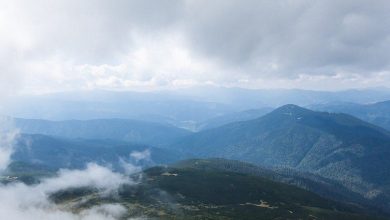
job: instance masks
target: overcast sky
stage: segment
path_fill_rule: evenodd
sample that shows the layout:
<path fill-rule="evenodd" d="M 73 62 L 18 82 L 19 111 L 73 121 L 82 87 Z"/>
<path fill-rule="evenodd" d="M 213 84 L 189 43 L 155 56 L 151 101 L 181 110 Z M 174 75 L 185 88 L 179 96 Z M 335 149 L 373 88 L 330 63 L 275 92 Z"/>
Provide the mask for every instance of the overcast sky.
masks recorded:
<path fill-rule="evenodd" d="M 151 1 L 146 0 L 132 1 L 68 0 L 44 1 L 0 0 L 0 85 L 3 91 L 22 91 L 28 93 L 86 89 L 142 90 L 169 89 L 200 85 L 233 86 L 249 88 L 294 88 L 327 90 L 384 86 L 390 85 L 390 1 L 386 0 L 343 0 L 327 1 L 305 0 L 282 1 L 238 0 Z"/>

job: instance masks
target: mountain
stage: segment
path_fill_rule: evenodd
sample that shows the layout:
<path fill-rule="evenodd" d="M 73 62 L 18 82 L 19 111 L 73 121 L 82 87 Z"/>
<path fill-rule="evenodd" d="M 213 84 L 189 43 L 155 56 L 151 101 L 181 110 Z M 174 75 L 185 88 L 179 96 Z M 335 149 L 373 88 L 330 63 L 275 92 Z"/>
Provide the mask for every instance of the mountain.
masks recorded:
<path fill-rule="evenodd" d="M 360 194 L 366 198 L 371 198 L 386 207 L 390 207 L 389 187 L 390 183 L 390 133 L 381 128 L 358 119 L 350 115 L 311 111 L 295 105 L 285 105 L 258 119 L 230 124 L 213 129 L 203 131 L 186 137 L 172 145 L 170 147 L 186 154 L 190 157 L 220 157 L 245 161 L 272 168 L 291 168 L 299 171 L 311 173 L 339 182 L 345 187 Z"/>
<path fill-rule="evenodd" d="M 126 218 L 136 218 L 141 216 L 147 219 L 246 219 L 349 219 L 357 220 L 362 219 L 386 219 L 380 217 L 370 216 L 365 209 L 328 200 L 308 191 L 282 183 L 275 182 L 266 178 L 251 175 L 213 169 L 202 170 L 182 167 L 154 167 L 144 171 L 141 176 L 136 186 L 124 186 L 112 197 L 101 197 L 91 189 L 71 189 L 58 192 L 50 196 L 52 201 L 78 211 L 93 204 L 118 203 L 123 204 L 128 210 Z"/>
<path fill-rule="evenodd" d="M 390 130 L 390 100 L 388 101 L 379 102 L 371 104 L 359 104 L 353 103 L 337 102 L 325 104 L 308 106 L 310 109 L 340 113 L 345 113 L 350 114 L 361 119 Z"/>
<path fill-rule="evenodd" d="M 140 166 L 150 166 L 158 164 L 164 164 L 171 163 L 180 159 L 180 155 L 168 150 L 137 144 L 133 144 L 121 141 L 107 140 L 68 139 L 41 135 L 22 135 L 17 142 L 12 156 L 12 160 L 24 164 L 32 164 L 28 166 L 36 166 L 45 167 L 50 170 L 56 170 L 62 168 L 83 168 L 89 162 L 95 162 L 104 165 L 108 165 L 116 169 L 121 169 L 122 162 L 128 162 L 139 163 Z M 138 155 L 144 155 L 144 160 L 139 160 L 143 158 L 132 158 L 130 154 L 138 151 Z"/>
<path fill-rule="evenodd" d="M 69 138 L 100 139 L 109 139 L 125 141 L 133 143 L 137 143 L 154 146 L 164 146 L 179 138 L 191 133 L 187 130 L 186 130 L 167 125 L 156 123 L 125 119 L 105 119 L 87 120 L 83 121 L 79 120 L 57 121 L 53 121 L 32 119 L 22 119 L 18 118 L 13 120 L 14 124 L 22 133 L 31 134 L 41 134 Z"/>
<path fill-rule="evenodd" d="M 272 108 L 263 108 L 259 109 L 253 109 L 237 112 L 232 113 L 224 115 L 218 117 L 212 118 L 202 123 L 198 126 L 198 130 L 204 130 L 212 128 L 220 127 L 220 126 L 234 122 L 244 121 L 253 119 L 258 118 L 272 111 Z"/>

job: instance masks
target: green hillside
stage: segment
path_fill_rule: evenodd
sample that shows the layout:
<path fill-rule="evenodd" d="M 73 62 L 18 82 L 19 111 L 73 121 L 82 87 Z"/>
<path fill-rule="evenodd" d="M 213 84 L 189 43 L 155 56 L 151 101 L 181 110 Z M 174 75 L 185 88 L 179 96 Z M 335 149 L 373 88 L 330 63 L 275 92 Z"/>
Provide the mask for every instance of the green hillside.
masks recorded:
<path fill-rule="evenodd" d="M 125 186 L 120 189 L 117 196 L 102 198 L 89 189 L 75 189 L 54 194 L 50 197 L 59 204 L 66 204 L 78 212 L 92 205 L 106 203 L 119 203 L 128 208 L 128 217 L 140 217 L 162 219 L 344 219 L 382 219 L 378 217 L 368 217 L 363 210 L 324 199 L 313 193 L 288 185 L 272 181 L 261 177 L 233 172 L 210 170 L 206 171 L 192 168 L 154 167 L 145 171 L 141 182 L 135 186 Z M 80 205 L 81 198 L 90 198 Z"/>
<path fill-rule="evenodd" d="M 182 139 L 170 147 L 185 153 L 190 157 L 218 157 L 245 161 L 272 168 L 292 168 L 300 171 L 312 173 L 338 182 L 349 189 L 360 194 L 365 197 L 376 201 L 375 203 L 385 208 L 390 206 L 389 200 L 390 169 L 390 136 L 388 131 L 370 124 L 348 115 L 312 111 L 293 105 L 287 105 L 277 109 L 261 118 L 248 121 L 229 124 L 221 127 L 204 131 Z"/>

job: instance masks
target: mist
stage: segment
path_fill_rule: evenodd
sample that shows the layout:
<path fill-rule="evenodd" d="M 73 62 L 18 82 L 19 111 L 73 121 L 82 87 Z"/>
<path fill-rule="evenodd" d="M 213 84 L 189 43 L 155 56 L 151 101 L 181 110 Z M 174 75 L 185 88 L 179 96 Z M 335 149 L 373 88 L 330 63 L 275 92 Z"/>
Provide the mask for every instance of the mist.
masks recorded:
<path fill-rule="evenodd" d="M 12 118 L 7 117 L 0 117 L 0 173 L 5 170 L 10 163 L 11 161 L 11 156 L 13 152 L 13 146 L 15 142 L 15 141 L 19 136 L 19 130 L 14 127 Z"/>
<path fill-rule="evenodd" d="M 82 170 L 61 170 L 56 177 L 44 179 L 38 185 L 27 185 L 23 183 L 13 183 L 0 186 L 0 218 L 3 219 L 23 220 L 30 219 L 67 220 L 87 220 L 91 219 L 106 220 L 112 220 L 122 218 L 126 213 L 126 209 L 118 204 L 110 204 L 95 206 L 77 213 L 72 212 L 68 207 L 54 204 L 48 197 L 53 193 L 72 188 L 89 187 L 97 189 L 102 196 L 107 196 L 115 192 L 119 186 L 126 184 L 128 185 L 135 184 L 131 179 L 121 174 L 113 172 L 107 168 L 94 164 L 88 164 L 86 169 Z"/>
<path fill-rule="evenodd" d="M 130 164 L 121 159 L 121 164 L 126 174 L 113 172 L 110 168 L 105 167 L 92 163 L 87 163 L 85 169 L 78 170 L 60 169 L 54 177 L 48 177 L 40 180 L 38 184 L 28 185 L 22 182 L 16 181 L 6 184 L 0 184 L 0 219 L 25 220 L 45 219 L 50 220 L 112 220 L 121 219 L 128 214 L 126 208 L 119 204 L 106 204 L 93 206 L 78 212 L 72 211 L 72 206 L 60 205 L 55 204 L 50 198 L 50 195 L 64 190 L 82 188 L 89 188 L 97 190 L 99 196 L 104 197 L 115 196 L 119 187 L 125 185 L 134 185 L 138 183 L 128 176 L 142 170 L 135 165 Z M 9 118 L 4 118 L 1 123 L 2 127 L 0 131 L 0 172 L 3 173 L 12 161 L 11 157 L 14 150 L 14 145 L 19 136 L 19 131 L 13 127 L 12 122 Z M 150 152 L 134 152 L 128 157 L 134 158 L 137 162 L 150 156 Z M 87 203 L 87 199 L 76 203 Z"/>

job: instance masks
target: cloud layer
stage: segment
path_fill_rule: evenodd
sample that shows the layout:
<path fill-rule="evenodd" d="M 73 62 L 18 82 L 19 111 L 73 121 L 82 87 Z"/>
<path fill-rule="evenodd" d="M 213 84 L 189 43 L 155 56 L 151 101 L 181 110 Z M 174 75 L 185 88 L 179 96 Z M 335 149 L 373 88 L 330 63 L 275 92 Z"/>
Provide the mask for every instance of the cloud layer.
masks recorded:
<path fill-rule="evenodd" d="M 88 89 L 131 89 L 144 90 L 160 88 L 174 88 L 198 85 L 238 86 L 259 88 L 278 87 L 320 88 L 327 89 L 357 87 L 384 86 L 390 83 L 389 61 L 390 29 L 389 2 L 385 0 L 371 1 L 364 0 L 328 1 L 307 0 L 289 1 L 236 1 L 230 0 L 202 1 L 110 1 L 104 0 L 88 1 L 29 1 L 18 0 L 2 2 L 4 6 L 0 10 L 0 84 L 2 88 L 14 89 L 16 85 L 26 92 L 41 92 L 57 90 Z"/>
<path fill-rule="evenodd" d="M 115 173 L 108 169 L 94 164 L 89 164 L 85 170 L 63 170 L 55 177 L 43 180 L 41 184 L 29 186 L 22 183 L 18 183 L 5 185 L 0 185 L 0 219 L 25 220 L 33 220 L 37 219 L 58 220 L 112 220 L 121 219 L 127 214 L 127 210 L 122 205 L 116 204 L 107 204 L 94 206 L 89 209 L 86 209 L 78 213 L 73 212 L 64 206 L 54 204 L 49 198 L 49 195 L 60 190 L 82 187 L 93 187 L 105 194 L 114 191 L 123 184 L 135 184 L 131 180 L 121 174 Z"/>

